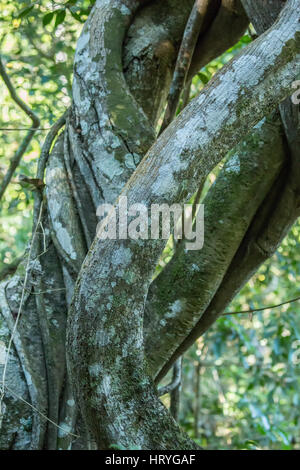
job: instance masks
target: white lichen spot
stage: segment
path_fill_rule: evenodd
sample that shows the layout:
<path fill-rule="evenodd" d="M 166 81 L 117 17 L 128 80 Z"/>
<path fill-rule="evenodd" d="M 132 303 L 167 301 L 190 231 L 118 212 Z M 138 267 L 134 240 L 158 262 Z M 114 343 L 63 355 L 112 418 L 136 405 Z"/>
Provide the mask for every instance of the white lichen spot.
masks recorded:
<path fill-rule="evenodd" d="M 5 364 L 6 356 L 6 347 L 4 342 L 2 341 L 0 341 L 0 364 L 3 365 Z"/>
<path fill-rule="evenodd" d="M 59 323 L 56 319 L 52 319 L 51 321 L 52 325 L 56 328 L 59 328 Z"/>
<path fill-rule="evenodd" d="M 86 121 L 82 119 L 81 122 L 81 127 L 82 135 L 86 135 L 88 133 L 89 129 L 89 125 Z"/>
<path fill-rule="evenodd" d="M 110 331 L 106 331 L 105 333 L 102 331 L 97 331 L 95 337 L 95 345 L 98 349 L 99 346 L 101 348 L 106 346 L 111 343 L 113 337 L 115 332 L 113 326 Z"/>
<path fill-rule="evenodd" d="M 81 89 L 80 85 L 77 80 L 76 77 L 74 77 L 72 90 L 74 102 L 77 107 L 80 108 L 81 112 L 86 114 L 89 110 L 91 105 L 90 100 Z M 82 122 L 81 125 L 82 127 Z"/>
<path fill-rule="evenodd" d="M 130 249 L 123 246 L 121 246 L 113 253 L 111 263 L 116 266 L 119 265 L 124 266 L 124 267 L 129 265 L 131 261 L 132 257 L 132 254 Z"/>
<path fill-rule="evenodd" d="M 128 7 L 126 7 L 123 3 L 120 9 L 121 12 L 124 16 L 129 15 L 130 15 L 131 12 L 130 11 Z"/>
<path fill-rule="evenodd" d="M 236 154 L 229 160 L 225 167 L 225 171 L 229 173 L 234 173 L 239 174 L 240 172 L 240 160 L 238 155 Z"/>
<path fill-rule="evenodd" d="M 20 279 L 19 280 L 19 276 L 14 276 L 9 283 L 9 286 L 7 286 L 11 289 L 17 287 Z"/>
<path fill-rule="evenodd" d="M 5 336 L 9 333 L 10 330 L 9 329 L 5 324 L 1 324 L 0 329 L 0 336 L 4 337 Z M 0 301 L 1 299 L 1 294 L 0 296 Z M 1 306 L 1 302 L 0 304 Z"/>
<path fill-rule="evenodd" d="M 89 41 L 90 36 L 88 31 L 87 28 L 84 28 L 77 42 L 77 46 L 76 48 L 78 53 L 79 53 L 86 50 L 86 47 Z"/>
<path fill-rule="evenodd" d="M 62 226 L 60 222 L 54 222 L 54 226 L 56 231 L 56 235 L 59 242 L 64 251 L 69 255 L 71 259 L 75 260 L 77 257 L 77 255 L 72 245 L 72 239 L 66 228 Z"/>
<path fill-rule="evenodd" d="M 173 318 L 175 317 L 182 311 L 183 305 L 182 301 L 178 299 L 169 307 L 168 311 L 165 316 L 167 318 Z"/>
<path fill-rule="evenodd" d="M 88 369 L 89 369 L 89 372 L 91 376 L 96 377 L 100 375 L 101 373 L 101 366 L 97 363 L 90 365 Z"/>
<path fill-rule="evenodd" d="M 134 160 L 133 155 L 128 153 L 128 154 L 125 155 L 125 166 L 128 168 L 135 169 L 136 167 L 136 165 Z"/>
<path fill-rule="evenodd" d="M 64 422 L 65 423 L 60 424 L 60 427 L 58 431 L 58 436 L 61 438 L 66 437 L 72 430 L 71 426 L 68 424 Z"/>
<path fill-rule="evenodd" d="M 160 167 L 158 176 L 156 180 L 154 182 L 152 186 L 152 190 L 155 195 L 161 196 L 165 195 L 169 192 L 176 188 L 176 183 L 174 179 L 173 172 L 170 165 L 165 165 L 161 167 Z"/>
<path fill-rule="evenodd" d="M 96 158 L 97 162 L 97 167 L 100 171 L 100 175 L 102 173 L 111 180 L 116 176 L 118 176 L 122 174 L 124 170 L 120 162 L 115 158 L 113 154 L 108 152 L 104 151 L 103 146 L 101 141 L 100 145 L 93 145 L 91 149 Z"/>
<path fill-rule="evenodd" d="M 124 277 L 125 273 L 124 269 L 118 269 L 116 272 L 116 276 L 122 278 Z"/>
<path fill-rule="evenodd" d="M 110 394 L 111 388 L 111 377 L 107 374 L 105 374 L 102 379 L 102 387 L 104 394 L 108 396 Z"/>

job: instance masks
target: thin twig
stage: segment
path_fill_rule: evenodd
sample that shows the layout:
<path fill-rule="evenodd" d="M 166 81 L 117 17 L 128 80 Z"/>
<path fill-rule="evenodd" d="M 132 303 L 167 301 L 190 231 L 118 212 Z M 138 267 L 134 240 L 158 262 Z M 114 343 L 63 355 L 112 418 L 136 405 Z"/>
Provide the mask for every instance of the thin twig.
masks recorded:
<path fill-rule="evenodd" d="M 5 68 L 0 55 L 0 74 L 9 92 L 11 97 L 14 101 L 31 119 L 33 124 L 33 129 L 29 130 L 23 141 L 13 157 L 11 158 L 9 167 L 6 173 L 0 186 L 0 199 L 1 199 L 10 182 L 15 170 L 19 164 L 22 157 L 29 145 L 35 133 L 35 128 L 38 128 L 40 125 L 40 121 L 36 114 L 32 110 L 26 103 L 22 101 L 20 97 L 18 96 L 14 87 L 5 69 Z"/>
<path fill-rule="evenodd" d="M 63 431 L 64 431 L 64 433 L 69 435 L 75 438 L 79 438 L 80 436 L 67 431 L 66 430 L 66 429 L 54 422 L 41 412 L 34 406 L 27 401 L 22 397 L 18 395 L 11 389 L 6 385 L 5 384 L 5 389 L 10 393 L 16 398 L 20 400 L 27 405 L 42 417 L 44 418 L 44 419 Z"/>
<path fill-rule="evenodd" d="M 38 117 L 37 116 L 29 106 L 18 96 L 14 87 L 7 73 L 1 57 L 0 55 L 0 74 L 11 96 L 11 97 L 20 108 L 29 116 L 32 121 L 34 125 L 34 127 L 39 127 L 40 122 Z"/>
<path fill-rule="evenodd" d="M 58 289 L 53 289 L 44 291 L 40 291 L 32 292 L 31 290 L 27 289 L 25 290 L 29 293 L 33 295 L 47 294 L 60 291 L 64 291 L 67 289 L 65 288 L 56 288 Z"/>
<path fill-rule="evenodd" d="M 82 226 L 85 239 L 88 250 L 91 245 L 92 241 L 89 231 L 86 219 L 84 210 L 82 206 L 82 202 L 78 193 L 74 179 L 70 164 L 70 160 L 69 137 L 68 130 L 66 129 L 64 137 L 64 159 L 68 177 L 73 195 L 77 208 Z"/>
<path fill-rule="evenodd" d="M 161 396 L 171 392 L 177 388 L 181 383 L 181 359 L 180 357 L 176 363 L 175 362 L 174 368 L 174 372 L 172 380 L 169 384 L 158 389 L 158 395 Z"/>
<path fill-rule="evenodd" d="M 49 154 L 52 144 L 59 131 L 62 127 L 65 124 L 69 109 L 67 109 L 64 113 L 53 125 L 50 129 L 50 131 L 47 135 L 44 143 L 42 147 L 41 154 L 38 162 L 37 179 L 43 180 L 44 176 L 44 173 Z"/>
<path fill-rule="evenodd" d="M 282 306 L 286 304 L 292 303 L 300 300 L 300 296 L 293 299 L 283 302 L 279 304 L 269 306 L 265 307 L 261 307 L 259 308 L 246 310 L 240 311 L 235 312 L 235 311 L 230 312 L 226 312 L 222 313 L 222 316 L 238 314 L 248 314 L 262 311 L 275 308 Z"/>
<path fill-rule="evenodd" d="M 41 220 L 40 224 L 41 230 L 42 228 L 43 240 L 43 252 L 45 252 L 47 248 L 46 245 L 46 236 L 45 231 Z"/>
<path fill-rule="evenodd" d="M 0 131 L 47 131 L 51 129 L 51 127 L 46 128 L 36 127 L 27 127 L 23 128 L 0 128 Z"/>
<path fill-rule="evenodd" d="M 192 59 L 194 51 L 207 9 L 210 0 L 196 0 L 188 20 L 184 33 L 178 56 L 172 81 L 168 98 L 167 106 L 161 128 L 159 134 L 161 134 L 174 118 L 179 102 L 181 92 L 184 87 Z"/>

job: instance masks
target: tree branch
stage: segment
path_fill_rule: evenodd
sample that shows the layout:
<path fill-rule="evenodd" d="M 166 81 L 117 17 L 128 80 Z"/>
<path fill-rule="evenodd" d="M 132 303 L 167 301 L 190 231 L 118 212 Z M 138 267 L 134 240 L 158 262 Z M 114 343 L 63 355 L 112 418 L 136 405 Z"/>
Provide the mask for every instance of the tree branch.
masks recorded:
<path fill-rule="evenodd" d="M 293 299 L 274 305 L 252 309 L 247 310 L 237 311 L 226 312 L 222 313 L 222 316 L 232 315 L 239 314 L 248 314 L 256 312 L 277 308 L 281 306 L 295 302 L 300 300 L 300 296 Z"/>
<path fill-rule="evenodd" d="M 210 62 L 210 61 L 219 56 L 235 44 L 245 32 L 249 23 L 249 21 L 240 0 L 222 0 L 221 5 L 208 28 L 203 33 L 199 35 L 198 41 L 195 49 L 191 65 L 188 74 L 188 79 L 190 79 L 204 66 Z M 210 9 L 220 2 L 210 2 L 209 9 Z"/>
<path fill-rule="evenodd" d="M 176 368 L 174 365 L 174 374 L 172 380 L 169 384 L 158 389 L 158 393 L 160 397 L 171 392 L 177 388 L 178 388 L 181 383 L 181 361 L 178 361 L 178 365 L 176 362 Z"/>
<path fill-rule="evenodd" d="M 179 102 L 181 92 L 184 87 L 194 51 L 201 28 L 203 24 L 205 15 L 207 11 L 209 0 L 196 0 L 187 23 L 180 48 L 177 58 L 175 69 L 167 102 L 167 106 L 161 128 L 160 133 L 167 127 L 174 118 Z"/>
<path fill-rule="evenodd" d="M 129 88 L 137 101 L 151 121 L 156 125 L 164 109 L 172 78 L 176 61 L 177 52 L 180 47 L 184 30 L 195 0 L 165 0 L 151 3 L 148 7 L 141 10 L 130 27 L 127 34 L 123 56 L 124 72 Z M 239 0 L 223 0 L 221 4 L 220 0 L 209 2 L 208 11 L 203 24 L 188 76 L 189 80 L 204 66 L 234 45 L 245 31 L 248 24 L 248 19 L 241 5 Z M 151 31 L 151 34 L 144 35 L 143 31 Z M 161 18 L 157 24 L 157 17 Z"/>
<path fill-rule="evenodd" d="M 23 102 L 17 94 L 15 89 L 5 69 L 1 56 L 0 57 L 0 74 L 13 100 L 22 110 L 25 113 L 29 116 L 33 123 L 32 128 L 27 134 L 20 146 L 13 157 L 11 158 L 9 168 L 6 173 L 3 180 L 0 185 L 0 200 L 10 182 L 14 172 L 33 137 L 37 128 L 40 126 L 40 121 L 36 114 L 32 110 L 25 102 Z"/>
<path fill-rule="evenodd" d="M 259 209 L 253 222 L 231 263 L 218 289 L 206 310 L 195 326 L 157 376 L 157 380 L 163 377 L 177 357 L 181 355 L 192 345 L 194 341 L 206 331 L 222 313 L 235 295 L 264 261 L 270 257 L 275 251 L 293 223 L 299 215 L 299 183 L 300 179 L 299 152 L 299 141 L 300 137 L 299 126 L 299 117 L 296 108 L 288 98 L 280 107 L 286 135 L 289 142 L 289 148 L 285 147 L 285 153 L 287 157 L 287 165 L 275 183 Z M 279 5 L 277 12 L 280 10 Z"/>
<path fill-rule="evenodd" d="M 257 211 L 276 179 L 285 159 L 285 152 L 278 114 L 272 118 L 260 123 L 249 135 L 230 152 L 226 163 L 204 200 L 205 218 L 205 234 L 204 245 L 201 250 L 186 252 L 184 248 L 184 241 L 181 242 L 172 259 L 150 286 L 146 304 L 144 325 L 146 353 L 154 374 L 166 363 L 172 354 L 181 344 L 201 317 L 218 288 Z"/>

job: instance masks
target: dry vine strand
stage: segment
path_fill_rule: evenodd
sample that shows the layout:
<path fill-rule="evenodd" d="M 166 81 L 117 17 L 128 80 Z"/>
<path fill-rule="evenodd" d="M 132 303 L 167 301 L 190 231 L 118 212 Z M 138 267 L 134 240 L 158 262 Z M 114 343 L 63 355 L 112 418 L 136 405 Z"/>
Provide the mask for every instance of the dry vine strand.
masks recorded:
<path fill-rule="evenodd" d="M 186 80 L 192 59 L 193 54 L 208 6 L 209 0 L 196 0 L 187 23 L 186 26 L 183 37 L 178 55 L 174 73 L 171 85 L 166 109 L 162 125 L 160 130 L 160 134 L 166 129 L 175 116 L 179 101 L 181 92 L 185 85 Z"/>
<path fill-rule="evenodd" d="M 295 302 L 300 300 L 300 296 L 297 297 L 289 300 L 278 304 L 265 307 L 261 307 L 259 308 L 246 310 L 240 311 L 234 312 L 236 311 L 226 312 L 222 313 L 222 316 L 238 314 L 250 314 L 256 312 L 258 312 L 270 309 L 277 308 L 284 305 Z"/>
<path fill-rule="evenodd" d="M 37 408 L 27 401 L 22 397 L 18 395 L 11 389 L 6 385 L 5 386 L 6 390 L 10 393 L 16 398 L 23 402 L 37 413 L 43 418 L 65 433 L 75 438 L 80 438 L 80 436 L 71 432 L 66 432 L 66 429 L 59 425 L 53 421 L 40 411 Z"/>

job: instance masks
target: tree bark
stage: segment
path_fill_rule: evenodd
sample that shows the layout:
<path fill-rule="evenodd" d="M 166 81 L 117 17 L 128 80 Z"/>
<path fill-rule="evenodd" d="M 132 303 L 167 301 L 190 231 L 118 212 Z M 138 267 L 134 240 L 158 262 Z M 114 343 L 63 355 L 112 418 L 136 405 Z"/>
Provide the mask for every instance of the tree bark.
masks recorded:
<path fill-rule="evenodd" d="M 297 194 L 299 193 L 299 171 L 298 167 L 299 155 L 299 118 L 296 107 L 292 106 L 291 100 L 287 99 L 280 107 L 281 119 L 283 123 L 280 129 L 280 122 L 273 127 L 273 132 L 282 143 L 272 150 L 275 155 L 278 150 L 284 158 L 284 167 L 269 192 L 261 192 L 263 203 L 255 208 L 256 213 L 249 230 L 240 233 L 240 246 L 236 251 L 232 263 L 219 273 L 223 278 L 219 287 L 209 299 L 209 304 L 203 308 L 204 301 L 207 297 L 207 287 L 202 290 L 201 285 L 208 286 L 205 259 L 207 244 L 199 255 L 198 265 L 203 266 L 194 275 L 194 284 L 199 287 L 198 292 L 188 283 L 189 288 L 183 293 L 181 299 L 173 297 L 175 292 L 180 292 L 181 286 L 186 284 L 182 274 L 178 277 L 176 266 L 176 256 L 172 261 L 170 268 L 157 279 L 150 290 L 149 298 L 153 297 L 153 301 L 158 307 L 159 320 L 169 334 L 173 331 L 170 323 L 173 322 L 179 339 L 175 348 L 176 340 L 174 336 L 173 346 L 167 346 L 168 340 L 165 334 L 160 335 L 156 329 L 155 340 L 157 344 L 153 345 L 156 351 L 161 351 L 161 363 L 162 367 L 156 379 L 160 380 L 176 360 L 181 355 L 216 321 L 236 294 L 265 260 L 272 256 L 291 226 L 299 215 L 299 202 Z M 254 10 L 250 18 L 259 33 L 263 33 L 266 26 L 270 26 L 279 13 L 282 6 L 282 1 L 272 2 L 271 6 L 262 2 L 260 6 L 260 16 L 255 15 L 256 2 L 252 2 Z M 167 300 L 160 298 L 161 286 L 167 278 L 172 291 L 166 285 Z M 264 161 L 267 148 L 262 144 L 263 140 L 266 144 L 267 133 L 255 151 L 259 152 L 264 149 L 260 162 Z M 169 308 L 177 301 L 177 310 L 170 321 Z M 223 212 L 230 218 L 232 210 L 228 206 L 224 200 Z M 182 253 L 177 253 L 179 260 L 178 265 L 186 265 L 183 260 Z M 180 337 L 183 331 L 190 333 L 181 341 Z M 228 255 L 233 247 L 224 248 L 223 244 L 223 248 Z M 193 318 L 197 317 L 198 310 L 198 318 L 196 323 L 192 328 Z M 148 302 L 151 315 L 153 309 L 152 302 Z M 207 234 L 211 233 L 210 226 L 206 223 Z M 185 300 L 194 295 L 195 301 Z M 249 10 L 251 2 L 246 2 Z M 254 203 L 255 198 L 248 198 Z M 270 145 L 272 137 L 269 133 Z M 242 177 L 237 184 L 243 182 Z M 152 340 L 149 335 L 149 345 Z M 216 185 L 222 183 L 217 180 Z M 177 328 L 180 323 L 181 329 Z"/>
<path fill-rule="evenodd" d="M 170 262 L 150 286 L 145 311 L 145 348 L 154 376 L 159 371 L 189 334 L 204 313 L 223 280 L 229 266 L 261 204 L 275 182 L 284 163 L 285 157 L 285 149 L 282 130 L 278 112 L 272 119 L 264 120 L 254 127 L 251 133 L 229 153 L 227 162 L 203 202 L 205 210 L 205 241 L 202 250 L 185 252 L 184 242 L 180 244 Z"/>
<path fill-rule="evenodd" d="M 68 318 L 68 353 L 70 372 L 75 393 L 86 425 L 100 448 L 118 443 L 126 447 L 133 445 L 143 448 L 193 448 L 191 443 L 183 436 L 159 401 L 146 366 L 143 345 L 143 316 L 145 297 L 150 284 L 154 266 L 163 247 L 162 240 L 148 242 L 143 240 L 100 240 L 96 238 L 81 268 Z M 250 46 L 218 74 L 195 100 L 187 106 L 177 119 L 171 124 L 151 148 L 121 193 L 121 197 L 127 197 L 129 205 L 142 201 L 149 208 L 152 203 L 169 203 L 182 202 L 192 193 L 215 165 L 260 119 L 291 93 L 291 83 L 295 77 L 295 68 L 299 59 L 298 14 L 299 1 L 291 0 L 273 27 Z M 278 45 L 279 30 L 281 40 Z M 249 63 L 254 64 L 249 71 Z"/>

